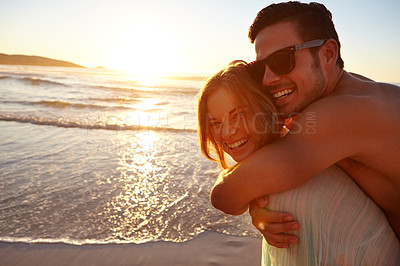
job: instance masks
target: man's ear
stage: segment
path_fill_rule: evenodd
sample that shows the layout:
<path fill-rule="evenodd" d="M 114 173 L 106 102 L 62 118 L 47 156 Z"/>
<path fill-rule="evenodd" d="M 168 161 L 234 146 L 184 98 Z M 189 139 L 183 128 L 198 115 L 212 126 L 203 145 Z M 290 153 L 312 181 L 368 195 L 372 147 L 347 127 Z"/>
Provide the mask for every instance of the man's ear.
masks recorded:
<path fill-rule="evenodd" d="M 323 63 L 328 67 L 331 67 L 336 65 L 336 63 L 338 56 L 338 45 L 334 39 L 328 39 L 325 43 L 321 48 L 320 52 L 322 52 Z"/>

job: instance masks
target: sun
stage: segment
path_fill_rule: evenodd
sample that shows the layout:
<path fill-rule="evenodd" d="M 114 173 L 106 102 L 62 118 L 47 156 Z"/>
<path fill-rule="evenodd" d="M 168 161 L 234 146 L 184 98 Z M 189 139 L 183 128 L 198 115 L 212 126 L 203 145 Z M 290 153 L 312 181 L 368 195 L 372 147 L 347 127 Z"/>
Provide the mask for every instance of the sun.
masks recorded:
<path fill-rule="evenodd" d="M 137 28 L 135 29 L 125 31 L 119 38 L 115 40 L 112 50 L 111 57 L 110 67 L 114 69 L 128 72 L 134 76 L 151 77 L 165 75 L 169 73 L 177 72 L 180 67 L 180 61 L 179 45 L 167 32 L 159 30 L 151 30 L 144 28 Z"/>

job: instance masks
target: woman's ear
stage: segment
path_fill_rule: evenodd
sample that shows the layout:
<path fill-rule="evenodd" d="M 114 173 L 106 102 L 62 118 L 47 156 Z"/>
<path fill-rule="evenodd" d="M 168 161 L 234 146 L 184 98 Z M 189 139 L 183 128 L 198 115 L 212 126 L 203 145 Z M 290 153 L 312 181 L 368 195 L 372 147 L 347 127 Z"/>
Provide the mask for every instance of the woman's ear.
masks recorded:
<path fill-rule="evenodd" d="M 336 65 L 337 57 L 338 59 L 338 45 L 334 39 L 328 39 L 325 43 L 321 48 L 321 50 L 323 58 L 323 63 L 328 67 L 332 67 Z"/>

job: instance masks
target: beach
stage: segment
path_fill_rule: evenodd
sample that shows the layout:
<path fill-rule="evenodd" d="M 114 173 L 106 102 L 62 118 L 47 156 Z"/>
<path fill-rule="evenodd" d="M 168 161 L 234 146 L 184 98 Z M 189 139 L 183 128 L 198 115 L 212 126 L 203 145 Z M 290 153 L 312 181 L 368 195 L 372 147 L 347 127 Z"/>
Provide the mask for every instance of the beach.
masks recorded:
<path fill-rule="evenodd" d="M 249 215 L 231 216 L 216 210 L 210 203 L 209 194 L 220 170 L 217 164 L 204 158 L 199 150 L 197 133 L 196 108 L 197 93 L 202 83 L 202 77 L 173 77 L 161 79 L 143 80 L 131 75 L 99 69 L 17 66 L 1 65 L 0 73 L 0 185 L 0 265 L 259 265 L 261 257 L 261 241 L 259 232 L 253 227 Z"/>
<path fill-rule="evenodd" d="M 216 233 L 208 232 L 200 235 L 194 239 L 181 243 L 161 242 L 141 244 L 82 245 L 54 244 L 44 244 L 0 243 L 0 265 L 55 265 L 59 266 L 68 265 L 144 265 L 148 266 L 171 265 L 208 265 L 253 266 L 260 265 L 261 257 L 261 238 L 255 238 L 231 236 Z"/>

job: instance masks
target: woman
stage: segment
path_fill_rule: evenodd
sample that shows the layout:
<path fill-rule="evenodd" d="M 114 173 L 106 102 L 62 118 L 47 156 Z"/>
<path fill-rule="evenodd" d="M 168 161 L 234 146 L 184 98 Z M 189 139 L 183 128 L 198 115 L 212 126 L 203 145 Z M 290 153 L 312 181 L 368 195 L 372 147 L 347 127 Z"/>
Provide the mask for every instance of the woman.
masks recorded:
<path fill-rule="evenodd" d="M 335 166 L 331 166 L 308 182 L 292 190 L 270 195 L 268 208 L 278 211 L 286 211 L 294 214 L 302 225 L 302 229 L 295 233 L 300 240 L 299 244 L 286 249 L 281 249 L 270 246 L 263 239 L 263 265 L 400 265 L 400 248 L 398 240 L 380 208 L 375 205 L 341 169 Z M 226 154 L 238 163 L 243 160 L 259 148 L 276 140 L 283 135 L 285 129 L 279 121 L 276 110 L 270 97 L 264 93 L 248 74 L 246 62 L 240 61 L 235 61 L 226 68 L 209 79 L 200 91 L 198 102 L 198 116 L 200 147 L 204 156 L 211 160 L 218 162 L 222 169 L 229 169 Z M 246 205 L 238 214 L 244 213 L 247 209 Z"/>

